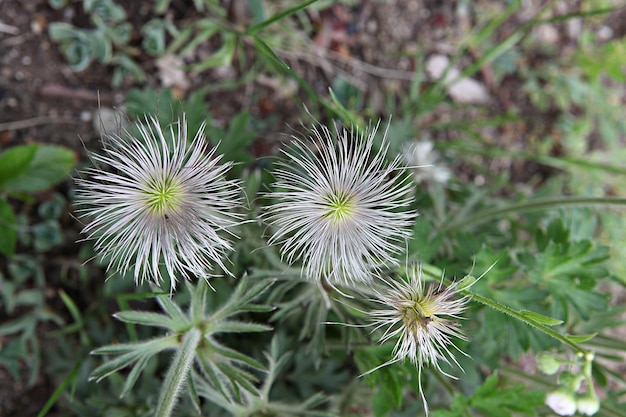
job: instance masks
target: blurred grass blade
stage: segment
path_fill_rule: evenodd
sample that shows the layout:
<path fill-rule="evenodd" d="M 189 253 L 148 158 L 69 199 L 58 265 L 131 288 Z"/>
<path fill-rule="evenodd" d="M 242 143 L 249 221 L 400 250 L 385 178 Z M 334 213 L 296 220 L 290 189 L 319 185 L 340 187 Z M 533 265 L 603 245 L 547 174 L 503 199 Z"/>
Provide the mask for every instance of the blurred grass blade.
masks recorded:
<path fill-rule="evenodd" d="M 59 294 L 63 302 L 69 311 L 71 315 L 75 322 L 76 329 L 79 331 L 81 342 L 84 345 L 88 345 L 88 337 L 84 329 L 84 323 L 79 309 L 70 297 L 60 288 Z"/>
<path fill-rule="evenodd" d="M 545 198 L 527 201 L 498 208 L 484 210 L 477 213 L 466 218 L 462 218 L 456 221 L 452 221 L 442 228 L 442 232 L 446 232 L 482 223 L 508 214 L 529 212 L 538 210 L 559 209 L 569 206 L 582 206 L 609 205 L 626 206 L 626 198 L 602 197 L 558 197 L 554 198 Z"/>
<path fill-rule="evenodd" d="M 59 384 L 57 388 L 48 399 L 45 404 L 37 415 L 37 417 L 44 417 L 50 410 L 55 404 L 63 392 L 70 383 L 71 381 L 76 379 L 81 361 L 79 359 L 74 365 L 68 373 Z"/>
<path fill-rule="evenodd" d="M 263 0 L 248 0 L 248 7 L 252 16 L 253 20 L 258 23 L 266 20 L 267 18 L 264 5 Z"/>
<path fill-rule="evenodd" d="M 332 110 L 336 113 L 342 118 L 344 122 L 348 122 L 352 127 L 358 127 L 364 131 L 365 131 L 364 124 L 360 119 L 351 112 L 345 108 L 333 90 L 329 87 L 329 93 L 331 97 L 333 105 L 335 106 L 331 106 Z"/>
<path fill-rule="evenodd" d="M 585 11 L 581 11 L 569 13 L 548 18 L 544 19 L 539 23 L 557 23 L 565 21 L 576 18 L 583 18 L 595 16 L 599 15 L 603 15 L 615 12 L 625 8 L 626 6 L 617 6 L 619 7 L 597 9 Z"/>
<path fill-rule="evenodd" d="M 138 337 L 136 328 L 134 324 L 128 322 L 124 322 L 125 326 L 131 342 L 138 342 Z M 127 300 L 119 298 L 118 296 L 117 300 L 119 307 L 121 311 L 126 311 L 130 310 L 130 306 Z"/>
<path fill-rule="evenodd" d="M 197 64 L 192 65 L 188 68 L 193 71 L 202 71 L 210 68 L 221 67 L 225 67 L 231 64 L 238 37 L 234 34 L 225 31 L 221 33 L 222 41 L 222 46 L 207 59 Z"/>
<path fill-rule="evenodd" d="M 520 8 L 522 4 L 521 1 L 513 1 L 509 6 L 509 7 L 492 20 L 482 29 L 478 33 L 475 37 L 470 37 L 470 43 L 476 45 L 482 42 L 491 36 L 495 30 Z"/>
<path fill-rule="evenodd" d="M 276 63 L 279 68 L 283 68 L 287 70 L 291 70 L 290 66 L 274 53 L 272 49 L 260 38 L 254 34 L 253 39 L 254 43 L 258 51 L 269 58 L 272 62 Z"/>
<path fill-rule="evenodd" d="M 249 35 L 253 35 L 260 30 L 286 17 L 303 9 L 316 2 L 318 0 L 308 0 L 298 5 L 280 12 L 266 20 L 250 27 L 245 33 Z"/>

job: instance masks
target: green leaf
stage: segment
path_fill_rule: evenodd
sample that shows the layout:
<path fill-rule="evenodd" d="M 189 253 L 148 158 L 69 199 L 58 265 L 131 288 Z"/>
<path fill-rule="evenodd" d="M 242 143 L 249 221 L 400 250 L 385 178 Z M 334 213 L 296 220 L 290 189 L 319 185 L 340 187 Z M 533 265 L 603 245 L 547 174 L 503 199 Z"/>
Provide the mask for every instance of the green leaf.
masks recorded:
<path fill-rule="evenodd" d="M 218 362 L 214 365 L 224 377 L 228 378 L 233 388 L 238 391 L 241 388 L 253 394 L 257 395 L 258 390 L 252 382 L 256 382 L 256 378 L 252 375 L 242 369 L 238 368 L 227 362 Z"/>
<path fill-rule="evenodd" d="M 140 351 L 159 351 L 176 346 L 178 343 L 177 336 L 173 335 L 171 336 L 161 337 L 157 339 L 152 339 L 144 342 L 132 343 L 119 343 L 111 345 L 102 346 L 91 351 L 91 355 L 119 355 L 131 352 Z"/>
<path fill-rule="evenodd" d="M 216 352 L 235 363 L 243 364 L 251 368 L 256 369 L 262 371 L 266 368 L 259 362 L 252 358 L 236 350 L 223 346 L 216 344 L 215 343 L 213 347 Z"/>
<path fill-rule="evenodd" d="M 497 373 L 487 378 L 484 384 L 472 395 L 470 405 L 483 412 L 486 416 L 499 417 L 508 417 L 512 416 L 512 412 L 528 415 L 535 415 L 535 409 L 544 405 L 544 401 L 545 393 L 537 390 L 529 391 L 525 391 L 525 387 L 520 385 L 509 388 L 498 387 L 499 379 Z"/>
<path fill-rule="evenodd" d="M 148 326 L 161 327 L 175 331 L 179 331 L 181 326 L 188 326 L 188 322 L 177 323 L 171 318 L 163 314 L 151 312 L 138 311 L 134 310 L 129 310 L 116 313 L 113 316 L 120 321 Z"/>
<path fill-rule="evenodd" d="M 163 310 L 177 323 L 190 323 L 188 318 L 178 305 L 173 301 L 169 295 L 159 295 L 155 298 Z M 159 288 L 153 288 L 153 291 L 157 291 Z"/>
<path fill-rule="evenodd" d="M 241 279 L 227 302 L 214 312 L 212 316 L 214 320 L 222 320 L 232 315 L 247 311 L 247 305 L 266 291 L 274 282 L 270 280 L 262 280 L 249 287 L 250 279 L 246 276 Z M 257 305 L 255 305 L 255 311 L 257 311 Z"/>
<path fill-rule="evenodd" d="M 258 51 L 270 59 L 270 61 L 275 63 L 278 67 L 282 69 L 291 70 L 288 64 L 283 61 L 271 48 L 270 46 L 265 43 L 262 39 L 255 35 L 253 38 L 254 44 Z"/>
<path fill-rule="evenodd" d="M 60 9 L 66 6 L 69 0 L 48 0 L 48 4 L 54 9 Z"/>
<path fill-rule="evenodd" d="M 394 405 L 394 399 L 389 391 L 381 387 L 372 398 L 372 406 L 373 412 L 375 417 L 382 417 L 387 416 L 389 412 L 393 409 Z"/>
<path fill-rule="evenodd" d="M 556 319 L 534 312 L 525 310 L 520 312 L 520 314 L 527 318 L 528 318 L 542 324 L 550 326 L 558 325 L 563 323 L 563 320 Z"/>
<path fill-rule="evenodd" d="M 128 76 L 133 78 L 136 82 L 141 82 L 146 79 L 146 75 L 141 66 L 129 56 L 118 51 L 113 58 L 112 56 L 111 64 L 116 65 L 113 76 L 112 85 L 117 86 L 121 85 L 122 81 Z M 172 109 L 168 108 L 168 113 Z"/>
<path fill-rule="evenodd" d="M 598 333 L 592 333 L 594 334 L 584 335 L 566 335 L 565 337 L 569 340 L 575 343 L 582 343 L 590 340 L 595 337 Z"/>
<path fill-rule="evenodd" d="M 362 108 L 362 93 L 358 88 L 348 81 L 341 77 L 336 77 L 333 82 L 331 88 L 336 98 L 344 108 L 349 109 L 353 111 L 357 111 Z"/>
<path fill-rule="evenodd" d="M 0 253 L 9 257 L 14 256 L 17 237 L 17 219 L 10 204 L 3 199 L 0 199 Z"/>
<path fill-rule="evenodd" d="M 67 201 L 62 195 L 58 193 L 54 193 L 51 199 L 45 201 L 40 204 L 37 210 L 38 213 L 41 218 L 47 220 L 58 220 L 66 213 Z"/>
<path fill-rule="evenodd" d="M 257 23 L 265 21 L 267 19 L 264 5 L 262 0 L 249 0 L 248 5 L 254 22 L 258 22 Z"/>
<path fill-rule="evenodd" d="M 220 322 L 215 325 L 214 332 L 225 333 L 233 333 L 256 332 L 261 332 L 268 331 L 272 330 L 272 327 L 267 325 L 249 322 L 244 322 L 232 320 L 225 320 Z"/>
<path fill-rule="evenodd" d="M 78 359 L 71 369 L 63 379 L 58 385 L 58 386 L 48 399 L 45 404 L 37 415 L 37 417 L 45 417 L 55 404 L 60 398 L 67 387 L 73 381 L 77 380 L 80 367 L 82 361 Z"/>
<path fill-rule="evenodd" d="M 93 59 L 97 56 L 96 43 L 109 43 L 103 40 L 98 40 L 91 31 L 76 28 L 69 24 L 62 22 L 52 22 L 49 26 L 49 34 L 52 39 L 58 42 L 61 50 L 70 67 L 75 71 L 81 71 L 87 68 Z"/>
<path fill-rule="evenodd" d="M 113 373 L 128 366 L 139 359 L 144 356 L 144 352 L 140 350 L 134 350 L 129 352 L 114 359 L 108 361 L 94 370 L 90 376 L 90 380 L 95 380 L 98 382 L 103 379 L 109 376 Z"/>
<path fill-rule="evenodd" d="M 121 393 L 120 394 L 120 398 L 125 396 L 132 388 L 136 382 L 147 363 L 150 358 L 149 356 L 144 356 L 139 358 L 130 371 L 127 376 Z"/>
<path fill-rule="evenodd" d="M 83 0 L 83 6 L 86 12 L 92 14 L 92 18 L 98 17 L 108 23 L 123 21 L 127 16 L 126 11 L 112 0 Z"/>
<path fill-rule="evenodd" d="M 26 145 L 22 146 L 15 146 L 5 151 L 0 154 L 0 187 L 6 182 L 19 176 L 26 172 L 35 155 L 38 145 Z"/>
<path fill-rule="evenodd" d="M 95 380 L 99 381 L 117 371 L 139 360 L 143 357 L 150 357 L 162 351 L 177 346 L 179 342 L 176 334 L 139 343 L 132 343 L 103 346 L 92 351 L 91 354 L 97 354 L 101 355 L 110 354 L 121 354 L 118 357 L 106 362 L 94 370 L 90 376 L 90 380 Z"/>
<path fill-rule="evenodd" d="M 38 252 L 45 252 L 61 244 L 64 238 L 64 234 L 58 221 L 54 220 L 47 220 L 32 226 L 32 235 L 34 239 L 33 244 L 34 249 Z"/>
<path fill-rule="evenodd" d="M 68 296 L 66 292 L 59 288 L 59 294 L 62 300 L 66 307 L 69 311 L 74 321 L 78 323 L 82 324 L 83 322 L 82 316 L 79 307 L 75 303 L 70 296 Z"/>
<path fill-rule="evenodd" d="M 156 2 L 154 6 L 154 9 L 155 13 L 159 14 L 163 14 L 164 13 L 168 10 L 169 6 L 171 0 L 156 0 Z"/>
<path fill-rule="evenodd" d="M 4 336 L 9 335 L 20 332 L 26 332 L 28 329 L 33 327 L 36 322 L 36 317 L 28 315 L 30 316 L 25 316 L 8 321 L 4 321 L 0 326 L 0 336 Z"/>
<path fill-rule="evenodd" d="M 332 102 L 334 105 L 332 109 L 334 111 L 346 122 L 353 127 L 360 127 L 364 132 L 366 129 L 361 127 L 364 124 L 357 117 L 354 113 L 345 108 L 344 106 L 333 90 L 329 87 L 329 93 L 331 97 Z"/>
<path fill-rule="evenodd" d="M 608 305 L 609 295 L 597 292 L 590 289 L 586 289 L 576 288 L 573 279 L 563 278 L 552 278 L 548 283 L 548 287 L 554 298 L 552 315 L 561 315 L 560 309 L 568 311 L 568 307 L 572 307 L 582 319 L 588 320 L 592 311 L 604 311 Z"/>
<path fill-rule="evenodd" d="M 433 411 L 432 417 L 465 417 L 464 413 L 464 409 L 468 407 L 468 399 L 460 394 L 455 394 L 453 398 L 452 404 L 449 410 L 441 410 L 441 409 Z"/>
<path fill-rule="evenodd" d="M 459 394 L 455 395 L 451 409 L 450 411 L 438 410 L 434 411 L 432 417 L 462 417 L 466 415 L 474 415 L 471 409 L 478 409 L 484 417 L 511 417 L 514 415 L 522 415 L 535 416 L 537 408 L 544 406 L 545 393 L 537 390 L 525 391 L 525 387 L 521 385 L 510 387 L 504 387 L 499 384 L 499 378 L 497 374 L 493 374 L 486 379 L 482 386 L 477 389 L 471 397 L 467 398 Z"/>
<path fill-rule="evenodd" d="M 128 91 L 126 99 L 126 109 L 130 117 L 141 119 L 155 114 L 161 125 L 167 125 L 176 119 L 180 111 L 179 102 L 174 99 L 170 89 L 165 89 L 159 92 L 151 88 L 140 89 L 134 88 Z"/>
<path fill-rule="evenodd" d="M 222 46 L 207 59 L 197 64 L 191 66 L 189 70 L 196 71 L 202 71 L 210 68 L 230 66 L 236 44 L 237 38 L 234 33 L 225 32 L 221 32 L 222 42 Z"/>
<path fill-rule="evenodd" d="M 4 188 L 9 191 L 31 193 L 43 191 L 51 187 L 68 178 L 70 173 L 74 166 L 76 157 L 73 151 L 64 147 L 53 145 L 38 145 L 34 156 L 30 162 L 27 169 L 18 176 L 11 179 L 4 184 Z"/>
<path fill-rule="evenodd" d="M 143 35 L 142 46 L 145 51 L 151 55 L 156 56 L 162 55 L 165 49 L 165 38 L 166 34 L 164 21 L 160 19 L 152 19 L 143 26 L 141 30 Z"/>
<path fill-rule="evenodd" d="M 194 287 L 189 281 L 185 281 L 185 284 L 188 290 L 191 295 L 191 299 L 188 314 L 192 322 L 198 323 L 204 320 L 204 315 L 206 310 L 207 298 L 207 294 L 209 287 L 209 285 L 206 280 L 199 280 Z"/>
<path fill-rule="evenodd" d="M 559 243 L 564 243 L 568 241 L 569 237 L 569 230 L 565 228 L 565 227 L 561 219 L 553 219 L 548 226 L 546 236 L 554 242 Z"/>

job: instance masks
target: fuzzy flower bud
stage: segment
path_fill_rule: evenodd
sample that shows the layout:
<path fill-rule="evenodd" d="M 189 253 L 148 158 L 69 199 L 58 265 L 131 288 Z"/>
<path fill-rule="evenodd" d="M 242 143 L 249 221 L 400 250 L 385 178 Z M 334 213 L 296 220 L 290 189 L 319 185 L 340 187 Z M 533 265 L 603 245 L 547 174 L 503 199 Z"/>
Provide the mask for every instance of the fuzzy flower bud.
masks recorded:
<path fill-rule="evenodd" d="M 561 364 L 559 360 L 551 354 L 547 353 L 543 353 L 539 356 L 538 365 L 539 369 L 544 373 L 548 375 L 552 375 L 556 373 L 559 369 Z"/>
<path fill-rule="evenodd" d="M 593 389 L 593 387 L 589 387 L 589 391 L 582 395 L 577 398 L 577 405 L 578 411 L 582 414 L 586 415 L 591 416 L 598 412 L 600 408 L 600 403 Z"/>
<path fill-rule="evenodd" d="M 553 411 L 559 415 L 564 416 L 568 416 L 572 415 L 576 412 L 577 408 L 577 402 L 575 397 L 573 393 L 565 388 L 561 387 L 549 393 L 546 398 L 545 402 Z"/>
<path fill-rule="evenodd" d="M 384 328 L 385 332 L 379 341 L 383 343 L 398 336 L 394 349 L 394 358 L 381 366 L 407 359 L 418 368 L 419 386 L 427 415 L 428 413 L 427 402 L 421 387 L 421 378 L 422 368 L 430 365 L 446 376 L 455 378 L 442 370 L 441 364 L 460 366 L 451 350 L 467 355 L 452 342 L 455 338 L 467 341 L 467 337 L 463 334 L 459 321 L 471 297 L 459 295 L 458 286 L 464 281 L 459 281 L 446 287 L 441 283 L 425 284 L 420 266 L 411 266 L 407 271 L 407 280 L 382 280 L 387 285 L 376 291 L 374 301 L 384 307 L 371 313 L 375 328 Z"/>

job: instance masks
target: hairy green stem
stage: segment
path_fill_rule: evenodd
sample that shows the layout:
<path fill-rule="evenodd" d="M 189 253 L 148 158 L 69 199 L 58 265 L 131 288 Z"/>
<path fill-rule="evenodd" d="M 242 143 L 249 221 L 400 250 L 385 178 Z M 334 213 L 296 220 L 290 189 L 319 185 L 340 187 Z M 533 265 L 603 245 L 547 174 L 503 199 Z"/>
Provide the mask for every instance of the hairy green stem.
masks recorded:
<path fill-rule="evenodd" d="M 154 417 L 169 417 L 172 413 L 174 406 L 182 388 L 186 381 L 196 353 L 196 349 L 201 339 L 201 331 L 197 328 L 193 326 L 183 337 L 182 343 L 178 349 L 173 359 L 162 386 L 161 389 L 156 412 Z"/>
<path fill-rule="evenodd" d="M 497 301 L 472 292 L 468 288 L 460 292 L 470 295 L 473 300 L 516 319 L 532 327 L 557 340 L 573 349 L 576 353 L 584 356 L 591 351 L 586 350 L 573 341 L 569 340 L 566 336 L 561 334 L 547 326 Z M 432 265 L 422 264 L 422 271 L 435 279 L 440 280 L 442 276 L 442 271 Z"/>
<path fill-rule="evenodd" d="M 471 295 L 473 300 L 510 316 L 519 320 L 559 341 L 573 349 L 576 353 L 584 356 L 589 352 L 578 345 L 579 344 L 573 342 L 563 335 L 553 330 L 549 327 L 525 316 L 519 312 L 508 307 L 496 301 L 468 291 L 466 292 Z"/>

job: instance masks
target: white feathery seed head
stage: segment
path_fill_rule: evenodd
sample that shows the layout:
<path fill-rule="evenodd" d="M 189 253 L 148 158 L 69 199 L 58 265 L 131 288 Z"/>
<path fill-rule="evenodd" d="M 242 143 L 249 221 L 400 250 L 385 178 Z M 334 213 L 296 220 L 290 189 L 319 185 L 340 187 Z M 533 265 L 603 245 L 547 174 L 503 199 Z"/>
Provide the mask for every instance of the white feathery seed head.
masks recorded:
<path fill-rule="evenodd" d="M 123 275 L 131 270 L 137 283 L 149 280 L 159 285 L 163 278 L 162 265 L 167 273 L 173 292 L 178 277 L 206 279 L 214 275 L 215 266 L 229 274 L 224 262 L 227 252 L 232 250 L 231 238 L 236 237 L 231 229 L 242 221 L 237 211 L 242 204 L 239 183 L 224 178 L 232 162 L 220 164 L 220 158 L 213 149 L 209 151 L 203 125 L 190 143 L 187 140 L 187 125 L 184 117 L 170 126 L 168 135 L 163 131 L 156 117 L 146 118 L 144 123 L 137 123 L 139 137 L 135 137 L 127 130 L 122 136 L 108 135 L 103 140 L 104 149 L 102 154 L 92 154 L 91 158 L 97 164 L 104 164 L 111 169 L 97 167 L 88 170 L 77 181 L 79 188 L 77 198 L 79 216 L 90 220 L 82 232 L 95 241 L 95 250 L 109 260 L 108 269 Z"/>
<path fill-rule="evenodd" d="M 391 339 L 398 338 L 394 348 L 394 358 L 367 373 L 372 372 L 384 366 L 409 359 L 418 369 L 420 389 L 426 412 L 428 412 L 427 403 L 421 387 L 421 371 L 424 366 L 433 366 L 436 370 L 449 377 L 455 378 L 441 370 L 441 363 L 460 366 L 450 348 L 455 349 L 462 354 L 466 355 L 453 344 L 453 338 L 468 340 L 461 330 L 459 322 L 471 296 L 459 296 L 457 288 L 460 281 L 446 287 L 441 282 L 426 285 L 423 280 L 421 266 L 413 265 L 407 267 L 407 280 L 380 279 L 386 284 L 374 290 L 374 301 L 384 307 L 371 313 L 374 329 L 385 329 L 379 343 L 384 343 Z"/>
<path fill-rule="evenodd" d="M 364 131 L 341 129 L 335 126 L 334 132 L 321 125 L 312 127 L 308 142 L 296 138 L 283 153 L 287 158 L 274 173 L 275 183 L 269 197 L 275 202 L 266 209 L 264 216 L 274 230 L 268 244 L 281 243 L 281 256 L 290 264 L 300 261 L 303 266 L 303 275 L 308 279 L 353 287 L 372 280 L 372 273 L 383 267 L 397 264 L 396 257 L 405 247 L 416 213 L 410 210 L 413 186 L 408 175 L 404 170 L 399 157 L 387 164 L 385 159 L 388 147 L 386 132 L 379 150 L 373 150 L 374 140 L 378 127 Z"/>

